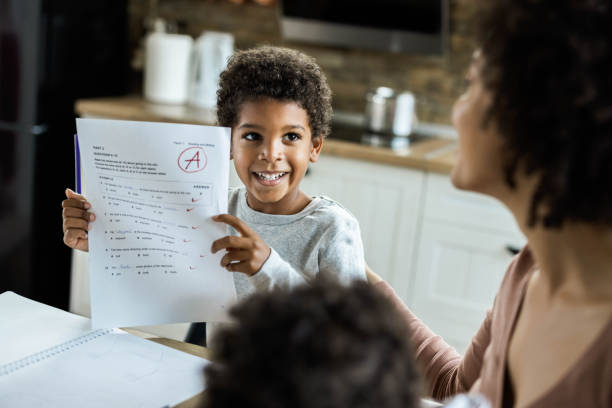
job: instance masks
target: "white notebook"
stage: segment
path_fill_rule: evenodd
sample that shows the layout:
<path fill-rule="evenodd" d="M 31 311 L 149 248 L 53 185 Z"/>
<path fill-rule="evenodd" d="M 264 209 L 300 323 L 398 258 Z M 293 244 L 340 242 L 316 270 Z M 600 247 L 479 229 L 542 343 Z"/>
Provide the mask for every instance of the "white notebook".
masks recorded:
<path fill-rule="evenodd" d="M 90 323 L 88 319 L 33 301 L 10 292 L 0 293 L 0 407 L 160 407 L 177 404 L 201 392 L 205 387 L 203 373 L 207 360 L 134 336 L 117 329 L 89 330 Z"/>

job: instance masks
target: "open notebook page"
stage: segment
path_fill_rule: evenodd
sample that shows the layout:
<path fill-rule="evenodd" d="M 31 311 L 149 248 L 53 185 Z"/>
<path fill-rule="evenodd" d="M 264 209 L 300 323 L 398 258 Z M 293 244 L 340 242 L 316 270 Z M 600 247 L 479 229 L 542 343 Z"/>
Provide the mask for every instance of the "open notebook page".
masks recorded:
<path fill-rule="evenodd" d="M 10 292 L 5 292 L 0 295 L 0 365 L 17 360 L 39 351 L 56 345 L 72 339 L 90 331 L 90 319 L 60 310 L 50 306 L 42 304 Z"/>
<path fill-rule="evenodd" d="M 205 387 L 203 371 L 208 361 L 198 357 L 134 336 L 117 329 L 88 330 L 89 320 L 27 299 L 10 292 L 0 293 L 0 347 L 3 361 L 0 365 L 0 407 L 30 407 L 34 406 L 55 407 L 158 407 L 177 404 L 201 392 Z"/>

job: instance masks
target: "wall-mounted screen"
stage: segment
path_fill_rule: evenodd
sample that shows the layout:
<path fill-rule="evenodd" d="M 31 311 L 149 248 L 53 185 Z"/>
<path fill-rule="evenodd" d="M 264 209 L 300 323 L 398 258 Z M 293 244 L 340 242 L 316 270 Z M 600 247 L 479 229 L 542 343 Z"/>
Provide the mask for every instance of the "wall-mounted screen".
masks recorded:
<path fill-rule="evenodd" d="M 378 0 L 374 3 L 370 0 L 282 0 L 281 5 L 281 28 L 284 38 L 289 40 L 350 47 L 383 50 L 397 52 L 442 53 L 444 48 L 448 31 L 448 0 Z"/>

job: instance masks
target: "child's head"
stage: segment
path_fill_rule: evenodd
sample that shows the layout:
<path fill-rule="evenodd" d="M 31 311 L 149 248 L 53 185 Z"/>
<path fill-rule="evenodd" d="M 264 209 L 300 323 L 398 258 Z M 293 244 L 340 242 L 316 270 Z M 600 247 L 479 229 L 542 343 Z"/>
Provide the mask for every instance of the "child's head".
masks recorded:
<path fill-rule="evenodd" d="M 218 124 L 232 128 L 232 156 L 238 175 L 249 192 L 249 199 L 263 204 L 292 202 L 299 194 L 299 184 L 305 173 L 309 162 L 317 161 L 324 137 L 330 132 L 331 110 L 331 93 L 323 73 L 313 59 L 295 50 L 273 47 L 263 47 L 235 53 L 230 59 L 226 70 L 221 74 L 217 102 Z"/>
<path fill-rule="evenodd" d="M 306 111 L 312 136 L 324 138 L 329 134 L 332 111 L 331 104 L 331 92 L 324 74 L 314 59 L 298 51 L 286 48 L 266 46 L 234 53 L 228 62 L 226 70 L 221 73 L 217 101 L 217 114 L 219 125 L 233 128 L 237 124 L 243 103 L 268 98 L 283 102 L 293 102 Z"/>
<path fill-rule="evenodd" d="M 213 341 L 214 362 L 206 368 L 207 396 L 205 406 L 210 408 L 225 407 L 260 408 L 341 408 L 348 407 L 409 408 L 417 406 L 420 384 L 409 339 L 409 330 L 391 304 L 369 284 L 360 282 L 348 287 L 319 281 L 308 287 L 302 287 L 290 292 L 257 293 L 231 310 L 237 324 L 219 331 Z"/>

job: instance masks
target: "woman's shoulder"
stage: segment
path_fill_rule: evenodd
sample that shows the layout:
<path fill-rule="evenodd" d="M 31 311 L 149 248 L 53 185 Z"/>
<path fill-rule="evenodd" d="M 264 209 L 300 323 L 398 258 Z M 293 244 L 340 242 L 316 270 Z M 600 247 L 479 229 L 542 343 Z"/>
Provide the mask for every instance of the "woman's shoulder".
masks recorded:
<path fill-rule="evenodd" d="M 500 286 L 497 297 L 498 298 L 497 302 L 501 302 L 506 298 L 516 300 L 517 296 L 521 294 L 525 288 L 529 278 L 536 268 L 535 260 L 531 251 L 528 245 L 525 245 L 513 259 L 507 269 Z"/>
<path fill-rule="evenodd" d="M 515 318 L 520 309 L 529 278 L 532 275 L 536 268 L 535 260 L 528 245 L 525 245 L 517 255 L 515 255 L 507 269 L 496 294 L 494 304 L 492 310 L 492 320 L 498 334 L 504 333 L 512 327 Z"/>

